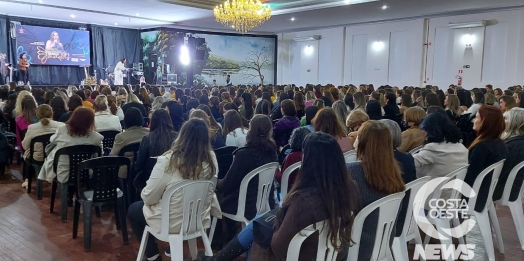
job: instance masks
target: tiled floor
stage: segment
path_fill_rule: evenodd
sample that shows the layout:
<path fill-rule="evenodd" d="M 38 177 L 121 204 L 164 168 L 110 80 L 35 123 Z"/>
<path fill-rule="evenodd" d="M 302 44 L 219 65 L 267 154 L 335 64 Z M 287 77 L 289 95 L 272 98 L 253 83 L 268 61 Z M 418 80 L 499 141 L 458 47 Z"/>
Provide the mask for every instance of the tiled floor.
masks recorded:
<path fill-rule="evenodd" d="M 124 247 L 121 235 L 116 229 L 112 211 L 104 211 L 101 218 L 93 217 L 92 252 L 87 253 L 83 251 L 83 233 L 82 222 L 79 227 L 79 238 L 72 240 L 72 219 L 73 209 L 69 208 L 68 223 L 61 223 L 58 211 L 60 207 L 60 201 L 57 200 L 55 213 L 49 213 L 50 184 L 45 184 L 43 196 L 43 200 L 38 201 L 33 193 L 27 195 L 20 186 L 20 181 L 6 174 L 0 177 L 0 261 L 22 260 L 29 261 L 126 261 L 135 260 L 139 246 L 139 242 L 130 231 L 130 245 Z M 499 209 L 498 214 L 503 233 L 506 255 L 499 254 L 497 250 L 496 261 L 524 261 L 524 251 L 520 248 L 514 224 L 508 209 L 504 207 Z M 476 244 L 474 260 L 487 260 L 485 254 L 482 240 L 476 229 L 467 237 L 467 243 Z M 184 251 L 185 261 L 189 260 L 188 251 Z M 165 243 L 162 247 L 166 248 Z"/>

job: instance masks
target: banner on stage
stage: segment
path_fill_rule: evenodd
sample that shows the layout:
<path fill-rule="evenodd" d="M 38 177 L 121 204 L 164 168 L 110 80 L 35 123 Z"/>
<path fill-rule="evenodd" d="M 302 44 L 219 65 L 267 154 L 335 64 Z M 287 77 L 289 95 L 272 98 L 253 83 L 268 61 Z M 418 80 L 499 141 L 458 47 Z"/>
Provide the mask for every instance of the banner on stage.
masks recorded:
<path fill-rule="evenodd" d="M 89 31 L 68 29 L 54 28 L 23 25 L 17 25 L 16 29 L 17 53 L 17 58 L 21 53 L 25 53 L 30 63 L 34 65 L 56 65 L 75 66 L 90 65 L 90 40 Z"/>

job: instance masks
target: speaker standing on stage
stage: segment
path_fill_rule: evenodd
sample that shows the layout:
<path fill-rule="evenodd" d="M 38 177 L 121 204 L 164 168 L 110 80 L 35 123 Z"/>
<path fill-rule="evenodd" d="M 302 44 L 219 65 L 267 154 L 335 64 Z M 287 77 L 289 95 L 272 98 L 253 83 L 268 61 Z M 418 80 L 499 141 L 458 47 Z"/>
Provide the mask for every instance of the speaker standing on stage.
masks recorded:
<path fill-rule="evenodd" d="M 114 69 L 114 75 L 115 79 L 114 81 L 114 85 L 122 85 L 124 84 L 123 81 L 124 76 L 123 71 L 127 70 L 127 68 L 125 66 L 126 59 L 124 57 L 123 59 L 119 61 L 116 65 Z"/>
<path fill-rule="evenodd" d="M 30 65 L 27 59 L 27 58 L 26 54 L 21 54 L 18 62 L 21 78 L 21 82 L 22 80 L 25 85 L 28 83 L 29 79 L 29 67 Z"/>

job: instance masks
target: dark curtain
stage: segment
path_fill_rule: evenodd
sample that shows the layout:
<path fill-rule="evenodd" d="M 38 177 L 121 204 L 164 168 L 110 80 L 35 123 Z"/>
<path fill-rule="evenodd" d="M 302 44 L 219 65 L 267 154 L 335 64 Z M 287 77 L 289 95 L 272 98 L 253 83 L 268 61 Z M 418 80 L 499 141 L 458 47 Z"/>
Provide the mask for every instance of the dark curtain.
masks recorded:
<path fill-rule="evenodd" d="M 92 40 L 93 66 L 97 73 L 97 79 L 107 79 L 107 75 L 113 72 L 115 66 L 122 58 L 126 58 L 126 68 L 132 68 L 132 63 L 138 63 L 140 59 L 141 43 L 140 34 L 139 30 L 114 28 L 91 25 Z M 133 77 L 129 73 L 127 77 Z"/>
<path fill-rule="evenodd" d="M 8 28 L 7 19 L 3 17 L 0 17 L 0 53 L 4 52 L 7 53 L 8 49 L 8 38 L 9 40 L 8 33 Z"/>

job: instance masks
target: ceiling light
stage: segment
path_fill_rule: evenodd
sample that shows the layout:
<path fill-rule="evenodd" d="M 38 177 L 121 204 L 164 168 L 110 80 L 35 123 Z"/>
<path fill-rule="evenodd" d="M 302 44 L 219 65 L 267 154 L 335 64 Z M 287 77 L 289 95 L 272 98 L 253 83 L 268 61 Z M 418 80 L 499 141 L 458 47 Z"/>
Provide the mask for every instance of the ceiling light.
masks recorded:
<path fill-rule="evenodd" d="M 375 42 L 374 42 L 372 46 L 373 50 L 378 51 L 382 50 L 383 49 L 385 44 L 383 44 L 385 43 L 381 41 L 377 41 Z"/>
<path fill-rule="evenodd" d="M 270 19 L 271 15 L 271 9 L 269 5 L 262 4 L 259 0 L 236 0 L 231 1 L 227 0 L 224 3 L 214 8 L 214 14 L 216 21 L 228 27 L 234 25 L 235 30 L 243 34 L 260 25 Z"/>
<path fill-rule="evenodd" d="M 345 4 L 350 4 L 350 0 L 345 0 Z"/>
<path fill-rule="evenodd" d="M 118 24 L 119 23 L 115 23 L 113 24 L 117 26 Z"/>
<path fill-rule="evenodd" d="M 140 16 L 140 14 L 138 13 L 136 13 L 136 16 Z"/>
<path fill-rule="evenodd" d="M 295 21 L 295 18 L 293 17 L 289 20 L 294 21 Z"/>
<path fill-rule="evenodd" d="M 388 6 L 387 5 L 383 5 L 382 8 L 384 10 L 388 8 Z"/>
<path fill-rule="evenodd" d="M 39 3 L 43 3 L 43 1 L 41 0 L 39 0 Z"/>
<path fill-rule="evenodd" d="M 75 18 L 76 16 L 73 14 L 70 15 L 71 18 Z"/>

